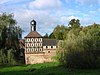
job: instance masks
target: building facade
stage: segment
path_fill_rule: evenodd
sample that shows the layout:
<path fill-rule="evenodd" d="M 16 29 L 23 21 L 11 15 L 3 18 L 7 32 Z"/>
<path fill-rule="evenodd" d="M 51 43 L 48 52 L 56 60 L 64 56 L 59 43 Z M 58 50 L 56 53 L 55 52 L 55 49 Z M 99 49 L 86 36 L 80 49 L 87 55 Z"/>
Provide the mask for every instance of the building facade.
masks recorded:
<path fill-rule="evenodd" d="M 25 63 L 28 64 L 34 64 L 38 63 L 51 62 L 55 61 L 53 58 L 56 54 L 57 43 L 58 41 L 54 39 L 46 39 L 41 36 L 36 30 L 36 22 L 37 21 L 33 20 L 30 22 L 31 26 L 31 32 L 26 36 L 24 40 L 25 40 L 25 53 L 24 51 L 25 55 Z"/>

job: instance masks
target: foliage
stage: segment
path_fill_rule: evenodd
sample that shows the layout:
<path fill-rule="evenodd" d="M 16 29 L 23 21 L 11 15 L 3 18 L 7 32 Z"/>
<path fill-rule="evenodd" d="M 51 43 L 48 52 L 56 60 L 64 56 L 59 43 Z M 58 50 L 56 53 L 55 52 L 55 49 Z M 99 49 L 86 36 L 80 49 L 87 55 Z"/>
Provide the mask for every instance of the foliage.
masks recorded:
<path fill-rule="evenodd" d="M 49 36 L 51 38 L 59 40 L 64 40 L 62 39 L 67 38 L 65 36 L 68 31 L 68 28 L 66 26 L 62 25 L 60 25 L 62 26 L 58 25 Z"/>
<path fill-rule="evenodd" d="M 13 61 L 9 62 L 8 60 L 10 60 L 6 57 L 10 57 L 9 56 L 13 58 L 11 59 L 12 61 L 14 56 L 15 57 L 17 58 L 18 57 L 17 53 L 19 48 L 19 38 L 21 37 L 22 31 L 20 27 L 16 25 L 17 23 L 15 19 L 14 21 L 14 15 L 12 14 L 2 13 L 4 14 L 0 14 L 0 54 L 2 57 L 1 59 L 0 57 L 0 61 L 3 63 L 1 64 L 10 63 Z M 13 53 L 12 51 L 13 49 Z"/>
<path fill-rule="evenodd" d="M 91 25 L 91 26 L 83 28 L 81 31 L 80 29 L 78 33 L 76 30 L 78 29 L 74 29 L 73 31 L 73 29 L 68 32 L 67 37 L 63 42 L 62 44 L 59 44 L 60 49 L 58 50 L 57 55 L 59 61 L 64 65 L 65 65 L 70 68 L 99 68 L 100 66 L 100 28 L 99 30 L 100 26 L 100 25 L 96 25 L 94 28 L 94 25 Z"/>
<path fill-rule="evenodd" d="M 48 34 L 47 33 L 42 37 L 45 38 L 49 38 Z"/>
<path fill-rule="evenodd" d="M 12 65 L 16 65 L 16 62 L 14 54 L 14 50 L 13 49 L 9 49 L 11 50 L 8 50 L 7 55 L 8 63 Z"/>
<path fill-rule="evenodd" d="M 79 28 L 80 26 L 80 20 L 76 19 L 78 20 L 74 19 L 73 19 L 69 22 L 68 26 L 69 25 L 71 29 L 74 28 Z"/>
<path fill-rule="evenodd" d="M 62 40 L 66 39 L 67 34 L 70 30 L 74 30 L 75 33 L 75 29 L 78 33 L 81 29 L 80 24 L 81 26 L 80 21 L 81 20 L 75 19 L 71 19 L 73 20 L 69 21 L 69 25 L 68 23 L 69 27 L 62 25 L 58 25 L 58 26 L 54 28 L 53 32 L 49 35 L 49 38 L 57 39 L 58 40 Z"/>

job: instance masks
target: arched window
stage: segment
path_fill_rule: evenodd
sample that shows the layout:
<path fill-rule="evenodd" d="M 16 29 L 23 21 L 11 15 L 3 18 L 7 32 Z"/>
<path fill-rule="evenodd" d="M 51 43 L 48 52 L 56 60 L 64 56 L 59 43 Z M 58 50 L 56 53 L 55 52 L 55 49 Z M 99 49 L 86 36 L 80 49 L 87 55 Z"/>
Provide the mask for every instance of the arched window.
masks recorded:
<path fill-rule="evenodd" d="M 39 41 L 42 42 L 42 38 L 40 38 Z"/>
<path fill-rule="evenodd" d="M 40 48 L 39 51 L 42 52 L 42 48 Z"/>
<path fill-rule="evenodd" d="M 46 48 L 47 50 L 48 46 L 46 46 Z"/>
<path fill-rule="evenodd" d="M 50 51 L 47 52 L 50 53 Z"/>
<path fill-rule="evenodd" d="M 32 42 L 35 40 L 32 38 L 31 41 Z"/>
<path fill-rule="evenodd" d="M 53 46 L 50 47 L 53 48 Z"/>
<path fill-rule="evenodd" d="M 30 46 L 29 42 L 28 44 L 28 48 Z"/>
<path fill-rule="evenodd" d="M 28 38 L 28 42 L 30 42 L 30 38 Z"/>

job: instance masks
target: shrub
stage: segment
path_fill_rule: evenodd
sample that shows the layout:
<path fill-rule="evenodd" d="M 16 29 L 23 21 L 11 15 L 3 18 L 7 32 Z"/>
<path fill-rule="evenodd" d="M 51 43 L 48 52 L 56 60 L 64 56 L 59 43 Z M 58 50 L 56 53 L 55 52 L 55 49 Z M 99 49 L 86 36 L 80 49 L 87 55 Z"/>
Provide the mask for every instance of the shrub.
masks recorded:
<path fill-rule="evenodd" d="M 67 36 L 67 39 L 61 44 L 59 44 L 60 49 L 58 51 L 57 55 L 59 62 L 65 66 L 69 67 L 70 68 L 99 68 L 100 66 L 100 47 L 97 45 L 100 45 L 100 35 L 97 35 L 95 33 L 95 37 L 93 31 L 88 31 L 86 34 L 82 31 L 79 32 L 79 35 L 75 35 L 74 33 L 70 31 Z M 98 37 L 99 37 L 99 39 L 95 38 Z M 96 33 L 98 34 L 100 32 Z"/>

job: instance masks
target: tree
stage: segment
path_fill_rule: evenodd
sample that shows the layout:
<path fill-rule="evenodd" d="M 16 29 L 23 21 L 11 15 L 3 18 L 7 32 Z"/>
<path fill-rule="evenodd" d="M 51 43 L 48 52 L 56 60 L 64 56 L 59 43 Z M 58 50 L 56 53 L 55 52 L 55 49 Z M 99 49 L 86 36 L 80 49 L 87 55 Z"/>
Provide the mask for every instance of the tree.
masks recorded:
<path fill-rule="evenodd" d="M 55 39 L 54 33 L 52 32 L 49 36 L 49 38 Z"/>
<path fill-rule="evenodd" d="M 69 25 L 71 29 L 74 28 L 79 28 L 80 26 L 80 20 L 76 19 L 78 20 L 74 19 L 73 19 L 69 22 L 68 26 Z"/>
<path fill-rule="evenodd" d="M 99 68 L 100 66 L 100 25 L 95 25 L 97 26 L 92 25 L 91 26 L 83 28 L 83 30 L 79 31 L 78 35 L 74 34 L 76 33 L 71 30 L 68 32 L 67 37 L 62 43 L 60 43 L 58 47 L 61 47 L 58 49 L 58 53 L 57 56 L 58 54 L 57 58 L 58 56 L 58 61 L 65 66 L 69 67 L 70 68 Z"/>
<path fill-rule="evenodd" d="M 11 48 L 10 51 L 9 49 L 7 53 L 8 63 L 14 65 L 16 64 L 15 55 L 14 57 L 14 52 Z"/>
<path fill-rule="evenodd" d="M 3 54 L 1 55 L 4 55 L 3 58 L 7 57 L 7 51 L 11 49 L 15 52 L 14 54 L 14 58 L 15 56 L 17 59 L 18 55 L 16 53 L 19 48 L 19 38 L 20 38 L 22 34 L 22 30 L 19 26 L 15 25 L 17 24 L 16 20 L 14 20 L 14 15 L 13 14 L 9 14 L 3 13 L 4 14 L 0 14 L 0 47 L 1 45 L 0 49 L 3 50 Z M 6 61 L 8 59 L 3 59 L 3 61 Z"/>
<path fill-rule="evenodd" d="M 44 38 L 49 38 L 48 34 L 46 33 L 44 36 Z"/>
<path fill-rule="evenodd" d="M 64 33 L 67 33 L 68 29 L 66 26 L 62 25 L 61 26 L 59 25 L 56 27 L 55 28 L 52 33 L 51 33 L 49 37 L 52 38 L 59 40 L 64 40 L 66 34 Z"/>
<path fill-rule="evenodd" d="M 18 40 L 20 36 L 21 38 L 22 31 L 20 27 L 16 26 L 16 24 L 17 22 L 13 19 L 14 15 L 12 14 L 8 14 L 4 13 L 0 15 L 0 29 L 1 27 L 0 32 L 0 42 L 1 48 L 6 49 L 11 49 L 9 48 L 17 49 L 18 47 Z"/>

